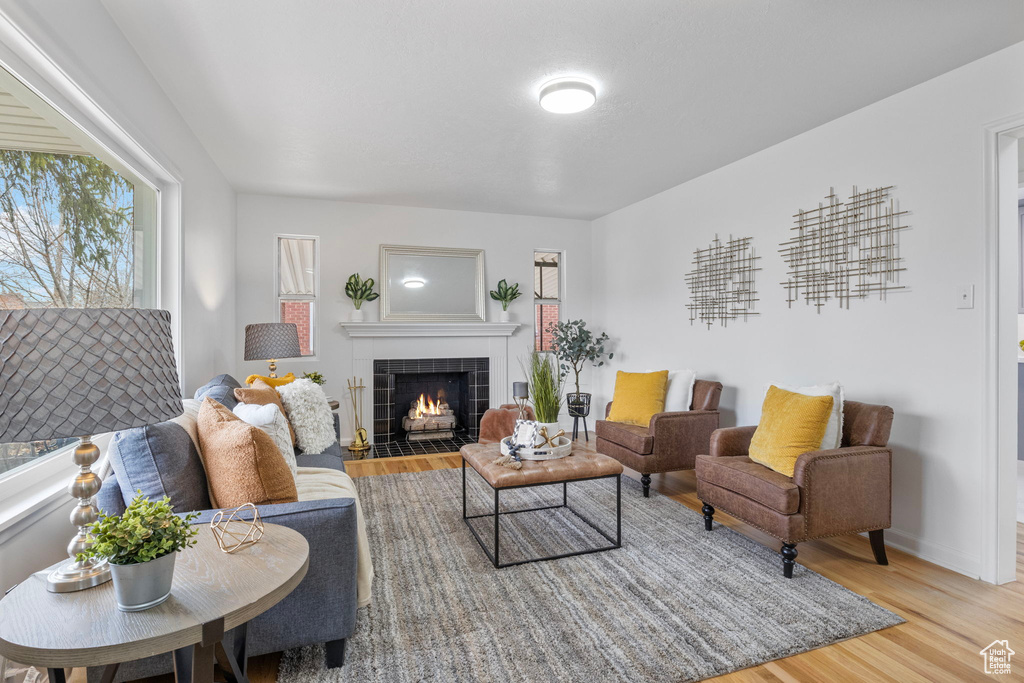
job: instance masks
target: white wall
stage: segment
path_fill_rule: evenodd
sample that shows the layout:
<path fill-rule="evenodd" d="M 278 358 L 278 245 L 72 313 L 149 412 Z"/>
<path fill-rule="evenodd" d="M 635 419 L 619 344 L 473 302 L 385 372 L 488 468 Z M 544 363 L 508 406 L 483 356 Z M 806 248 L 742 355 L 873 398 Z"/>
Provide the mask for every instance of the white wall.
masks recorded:
<path fill-rule="evenodd" d="M 585 221 L 355 203 L 243 194 L 238 196 L 237 318 L 240 329 L 249 323 L 275 321 L 274 262 L 275 234 L 288 233 L 320 236 L 321 278 L 319 349 L 317 360 L 289 359 L 278 362 L 278 374 L 316 370 L 325 374 L 327 394 L 343 399 L 346 378 L 351 376 L 351 341 L 339 324 L 347 320 L 353 307 L 342 291 L 346 280 L 354 271 L 379 281 L 379 244 L 484 248 L 487 290 L 495 288 L 499 278 L 519 283 L 523 296 L 510 306 L 512 320 L 525 324 L 514 334 L 510 346 L 510 379 L 518 377 L 518 358 L 531 350 L 533 337 L 532 268 L 534 248 L 566 250 L 566 289 L 562 319 L 587 318 L 591 312 L 589 223 Z M 251 373 L 266 374 L 266 363 L 242 361 L 238 348 L 239 379 Z M 379 319 L 378 301 L 363 304 L 367 321 Z M 487 298 L 489 320 L 497 320 L 501 305 Z M 349 415 L 343 410 L 343 437 L 350 437 Z"/>
<path fill-rule="evenodd" d="M 985 291 L 983 130 L 988 123 L 1024 110 L 1024 44 L 1019 44 L 593 222 L 595 321 L 619 341 L 615 362 L 600 372 L 599 392 L 605 399 L 612 392 L 615 369 L 640 370 L 650 367 L 694 367 L 701 377 L 723 381 L 724 424 L 757 424 L 764 385 L 774 381 L 798 384 L 842 380 L 848 399 L 889 404 L 896 413 L 891 442 L 894 448 L 893 527 L 889 539 L 939 563 L 977 577 L 981 560 L 980 523 L 976 508 L 982 493 L 984 434 Z M 854 300 L 847 311 L 830 304 L 819 313 L 800 304 L 787 309 L 783 287 L 785 265 L 776 250 L 789 233 L 795 211 L 815 207 L 833 185 L 841 197 L 855 185 L 862 189 L 892 184 L 910 229 L 901 235 L 909 291 L 892 295 L 887 302 Z M 705 246 L 716 236 L 752 236 L 764 270 L 756 275 L 760 317 L 710 329 L 687 323 L 685 277 L 694 249 Z M 977 303 L 973 310 L 956 309 L 955 286 L 974 283 Z"/>
<path fill-rule="evenodd" d="M 181 181 L 180 207 L 183 232 L 181 296 L 182 361 L 181 374 L 188 393 L 216 372 L 234 370 L 236 338 L 234 285 L 235 193 L 98 1 L 59 2 L 55 0 L 4 0 L 0 9 L 112 118 Z M 35 570 L 61 559 L 73 529 L 67 521 L 67 505 L 31 525 L 31 539 L 24 534 L 0 534 L 0 588 L 5 588 Z M 163 263 L 173 263 L 178 257 L 169 254 Z"/>

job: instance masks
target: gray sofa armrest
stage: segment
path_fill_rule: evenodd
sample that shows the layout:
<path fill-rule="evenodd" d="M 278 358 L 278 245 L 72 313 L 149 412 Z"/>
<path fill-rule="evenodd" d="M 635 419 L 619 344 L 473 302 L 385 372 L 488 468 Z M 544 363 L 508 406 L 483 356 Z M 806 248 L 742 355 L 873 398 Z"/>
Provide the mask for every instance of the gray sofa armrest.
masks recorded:
<path fill-rule="evenodd" d="M 306 576 L 291 594 L 280 603 L 252 621 L 249 628 L 250 655 L 274 652 L 318 642 L 325 642 L 347 638 L 354 632 L 356 616 L 357 542 L 356 504 L 352 497 L 257 506 L 263 522 L 283 525 L 299 532 L 307 539 L 309 547 L 309 566 Z M 201 512 L 197 522 L 208 522 L 217 511 L 210 510 Z"/>

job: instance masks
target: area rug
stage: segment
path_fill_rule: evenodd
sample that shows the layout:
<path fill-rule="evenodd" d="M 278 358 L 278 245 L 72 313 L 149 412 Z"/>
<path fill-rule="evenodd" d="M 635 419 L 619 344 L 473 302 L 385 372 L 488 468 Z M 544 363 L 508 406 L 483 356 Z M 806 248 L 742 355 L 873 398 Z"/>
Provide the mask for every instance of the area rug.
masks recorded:
<path fill-rule="evenodd" d="M 704 532 L 702 515 L 656 492 L 643 499 L 639 483 L 622 478 L 622 547 L 615 550 L 495 570 L 462 520 L 460 470 L 443 470 L 356 478 L 376 570 L 373 604 L 359 612 L 343 669 L 325 669 L 323 646 L 291 650 L 283 656 L 278 680 L 282 683 L 464 681 L 510 682 L 569 681 L 690 681 L 738 670 L 902 623 L 904 619 L 800 565 L 791 580 L 782 578 L 779 554 L 717 523 L 711 533 Z M 501 517 L 501 558 L 504 563 L 531 554 L 551 554 L 607 544 L 593 529 L 562 508 Z M 612 480 L 569 484 L 568 504 L 615 536 L 615 489 Z M 562 502 L 560 485 L 501 493 L 504 509 L 518 509 Z M 470 469 L 470 514 L 488 512 L 494 502 L 490 488 Z M 477 521 L 482 538 L 493 538 L 493 517 Z"/>

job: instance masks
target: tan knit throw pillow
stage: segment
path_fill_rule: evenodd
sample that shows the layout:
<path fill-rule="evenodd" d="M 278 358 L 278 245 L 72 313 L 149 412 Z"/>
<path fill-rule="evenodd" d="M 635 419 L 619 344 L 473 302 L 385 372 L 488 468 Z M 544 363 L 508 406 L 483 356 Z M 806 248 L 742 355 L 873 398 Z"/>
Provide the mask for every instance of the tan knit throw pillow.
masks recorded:
<path fill-rule="evenodd" d="M 206 398 L 201 405 L 197 421 L 198 434 L 208 481 L 218 507 L 234 507 L 250 502 L 258 505 L 297 502 L 297 492 L 294 478 L 279 449 L 270 436 L 260 429 L 241 420 L 224 406 L 210 398 Z"/>
<path fill-rule="evenodd" d="M 250 387 L 237 388 L 233 390 L 236 400 L 243 403 L 262 405 L 266 405 L 272 403 L 278 406 L 282 413 L 287 419 L 287 413 L 276 389 L 268 385 L 260 379 L 256 379 Z M 289 421 L 289 429 L 293 446 L 296 444 L 296 435 Z"/>

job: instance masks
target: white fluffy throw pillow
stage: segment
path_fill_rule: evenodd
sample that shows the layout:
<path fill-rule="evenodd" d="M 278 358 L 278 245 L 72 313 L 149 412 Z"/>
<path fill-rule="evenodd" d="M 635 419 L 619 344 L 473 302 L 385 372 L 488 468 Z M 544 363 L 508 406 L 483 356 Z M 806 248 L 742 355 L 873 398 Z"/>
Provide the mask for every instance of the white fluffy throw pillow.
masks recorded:
<path fill-rule="evenodd" d="M 276 387 L 286 411 L 288 419 L 295 433 L 298 446 L 304 454 L 319 454 L 336 442 L 333 417 L 327 398 L 321 387 L 308 379 L 300 379 L 293 382 Z"/>
<path fill-rule="evenodd" d="M 691 411 L 696 372 L 690 369 L 680 371 L 669 371 L 667 392 L 665 402 L 665 412 Z M 646 372 L 656 372 L 656 370 L 647 370 Z"/>
<path fill-rule="evenodd" d="M 255 404 L 238 403 L 233 410 L 234 414 L 246 423 L 258 427 L 269 435 L 282 453 L 285 461 L 294 476 L 297 471 L 297 464 L 287 420 L 276 404 L 259 405 Z"/>

